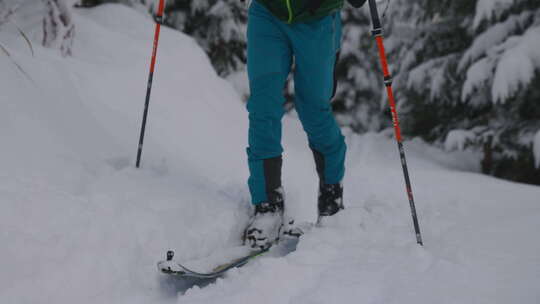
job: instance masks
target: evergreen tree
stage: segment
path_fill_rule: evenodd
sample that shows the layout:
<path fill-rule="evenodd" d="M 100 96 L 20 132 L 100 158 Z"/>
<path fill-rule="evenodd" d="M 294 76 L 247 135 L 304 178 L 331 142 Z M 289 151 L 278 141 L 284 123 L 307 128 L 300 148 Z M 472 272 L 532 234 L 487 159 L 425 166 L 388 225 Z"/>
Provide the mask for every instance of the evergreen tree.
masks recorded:
<path fill-rule="evenodd" d="M 382 128 L 391 126 L 389 116 L 386 112 L 387 106 L 384 96 L 384 87 L 382 73 L 379 65 L 378 56 L 374 40 L 371 34 L 371 21 L 367 6 L 363 9 L 357 9 L 346 5 L 342 12 L 343 30 L 342 44 L 339 61 L 336 68 L 336 75 L 338 82 L 337 90 L 333 104 L 333 108 L 339 123 L 352 129 L 357 132 L 378 131 Z"/>
<path fill-rule="evenodd" d="M 397 81 L 397 90 L 407 115 L 404 125 L 405 132 L 410 135 L 421 136 L 430 142 L 442 142 L 447 138 L 446 147 L 464 147 L 483 151 L 482 169 L 486 173 L 523 182 L 540 183 L 540 172 L 535 169 L 532 151 L 532 137 L 539 128 L 540 116 L 537 104 L 540 59 L 535 42 L 540 40 L 538 35 L 539 5 L 537 1 L 529 0 L 508 1 L 504 0 L 452 1 L 437 2 L 418 0 L 409 2 L 409 9 L 416 10 L 413 21 L 416 28 L 415 38 L 402 41 L 397 59 L 399 74 Z M 406 15 L 396 15 L 396 22 L 404 22 L 399 19 L 411 21 Z"/>
<path fill-rule="evenodd" d="M 474 41 L 464 54 L 457 69 L 467 75 L 461 93 L 461 100 L 475 109 L 484 109 L 473 125 L 468 126 L 474 133 L 473 144 L 483 146 L 486 155 L 483 164 L 483 172 L 518 181 L 540 184 L 540 170 L 535 168 L 532 146 L 534 134 L 540 129 L 540 106 L 538 102 L 540 95 L 540 11 L 540 3 L 534 0 L 494 1 L 478 0 L 471 30 L 475 37 Z"/>
<path fill-rule="evenodd" d="M 445 136 L 448 128 L 455 128 L 456 124 L 460 124 L 464 111 L 460 102 L 459 93 L 463 78 L 456 68 L 462 54 L 466 49 L 472 39 L 467 32 L 467 24 L 470 12 L 475 8 L 468 0 L 441 1 L 435 2 L 426 0 L 404 1 L 400 0 L 393 4 L 392 17 L 393 23 L 391 39 L 396 46 L 392 58 L 396 68 L 395 86 L 401 112 L 406 119 L 402 120 L 404 132 L 409 135 L 420 136 L 429 141 L 434 141 Z"/>
<path fill-rule="evenodd" d="M 247 16 L 245 4 L 237 0 L 200 0 L 196 1 L 186 0 L 175 0 L 169 2 L 166 9 L 166 15 L 165 24 L 180 30 L 196 39 L 209 56 L 216 70 L 220 76 L 226 76 L 235 71 L 242 69 L 246 62 L 246 30 Z"/>

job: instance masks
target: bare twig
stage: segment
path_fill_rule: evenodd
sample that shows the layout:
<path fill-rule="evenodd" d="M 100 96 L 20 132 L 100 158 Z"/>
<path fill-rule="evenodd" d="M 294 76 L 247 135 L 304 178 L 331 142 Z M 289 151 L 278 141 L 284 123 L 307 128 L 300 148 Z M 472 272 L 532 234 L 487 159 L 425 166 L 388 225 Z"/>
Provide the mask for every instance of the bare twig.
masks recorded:
<path fill-rule="evenodd" d="M 33 46 L 30 40 L 21 28 L 16 24 L 12 21 L 11 23 L 15 26 L 20 35 L 23 37 L 27 44 L 30 50 L 33 57 L 34 57 L 35 53 L 34 52 Z"/>
<path fill-rule="evenodd" d="M 1 44 L 0 45 L 0 50 L 2 50 L 10 61 L 14 64 L 21 73 L 31 81 L 34 82 L 33 80 L 27 72 L 14 60 L 8 50 Z"/>

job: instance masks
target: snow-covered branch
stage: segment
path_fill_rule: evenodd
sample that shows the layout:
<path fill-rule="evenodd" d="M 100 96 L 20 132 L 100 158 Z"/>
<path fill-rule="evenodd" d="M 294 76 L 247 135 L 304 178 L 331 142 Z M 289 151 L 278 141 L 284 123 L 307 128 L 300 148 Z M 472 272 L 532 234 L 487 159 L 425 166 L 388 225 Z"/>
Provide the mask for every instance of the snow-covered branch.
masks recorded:
<path fill-rule="evenodd" d="M 42 42 L 45 47 L 59 48 L 63 56 L 70 56 L 72 52 L 73 41 L 75 33 L 75 27 L 73 23 L 71 15 L 67 6 L 63 0 L 41 0 L 44 2 L 46 9 L 46 13 L 43 20 L 43 40 Z"/>
<path fill-rule="evenodd" d="M 0 0 L 0 28 L 4 24 L 8 22 L 11 16 L 15 15 L 14 14 L 17 10 L 18 6 L 11 5 L 11 6 L 7 4 L 2 0 Z"/>

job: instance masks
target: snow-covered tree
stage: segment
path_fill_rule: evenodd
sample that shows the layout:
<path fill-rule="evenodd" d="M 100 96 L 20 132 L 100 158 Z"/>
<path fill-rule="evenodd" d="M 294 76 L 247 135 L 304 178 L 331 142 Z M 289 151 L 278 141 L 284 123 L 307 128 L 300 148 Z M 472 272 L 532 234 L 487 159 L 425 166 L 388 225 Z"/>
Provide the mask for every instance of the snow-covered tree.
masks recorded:
<path fill-rule="evenodd" d="M 472 109 L 480 111 L 481 115 L 466 128 L 475 130 L 477 144 L 484 147 L 485 156 L 483 169 L 487 173 L 520 181 L 540 183 L 540 171 L 535 169 L 533 153 L 533 136 L 540 128 L 540 37 L 540 2 L 532 0 L 477 0 L 475 12 L 470 31 L 475 39 L 460 59 L 457 71 L 465 75 L 465 80 L 460 91 L 460 100 Z"/>
<path fill-rule="evenodd" d="M 69 9 L 63 0 L 42 0 L 45 6 L 45 15 L 43 19 L 43 38 L 42 42 L 43 46 L 56 48 L 60 49 L 63 56 L 68 56 L 72 54 L 72 49 L 75 32 L 75 27 L 73 23 Z"/>
<path fill-rule="evenodd" d="M 525 182 L 540 183 L 540 172 L 534 169 L 532 146 L 533 135 L 540 127 L 540 88 L 539 17 L 540 2 L 532 0 L 512 0 L 442 1 L 438 2 L 418 0 L 409 2 L 409 6 L 419 8 L 415 14 L 416 36 L 401 45 L 401 54 L 397 57 L 399 76 L 396 84 L 407 116 L 404 125 L 407 134 L 421 136 L 431 141 L 443 141 L 448 134 L 448 141 L 453 142 L 457 133 L 450 131 L 459 130 L 468 136 L 461 137 L 466 143 L 464 147 L 481 150 L 484 155 L 482 166 L 485 173 Z"/>
<path fill-rule="evenodd" d="M 245 36 L 247 17 L 245 4 L 237 0 L 200 0 L 196 1 L 186 0 L 176 0 L 167 2 L 165 23 L 174 28 L 178 29 L 195 38 L 207 53 L 219 75 L 226 76 L 236 70 L 243 68 L 246 61 L 246 34 Z"/>
<path fill-rule="evenodd" d="M 474 7 L 468 0 L 435 2 L 426 0 L 420 0 L 408 1 L 400 0 L 392 2 L 392 10 L 389 18 L 392 22 L 389 36 L 392 47 L 391 60 L 394 64 L 396 93 L 400 113 L 406 118 L 402 120 L 404 130 L 407 135 L 422 136 L 428 140 L 435 140 L 441 138 L 446 133 L 445 128 L 454 124 L 462 112 L 459 102 L 459 91 L 462 81 L 462 76 L 457 72 L 456 67 L 462 54 L 467 47 L 472 38 L 466 32 L 468 12 Z"/>
<path fill-rule="evenodd" d="M 239 0 L 166 0 L 164 24 L 168 26 L 179 30 L 193 37 L 206 52 L 219 75 L 225 77 L 238 70 L 243 70 L 246 62 L 246 34 L 247 15 L 246 4 Z M 103 0 L 103 2 L 119 2 L 134 6 L 144 6 L 154 14 L 158 5 L 158 0 Z"/>
<path fill-rule="evenodd" d="M 371 20 L 368 11 L 364 9 L 356 9 L 350 6 L 346 5 L 342 13 L 342 17 L 344 25 L 341 52 L 336 71 L 337 83 L 337 90 L 333 105 L 334 111 L 340 124 L 349 127 L 357 132 L 374 131 L 390 126 L 389 116 L 385 114 L 387 107 L 386 101 L 383 97 L 384 91 L 383 79 L 379 64 L 377 51 L 371 33 Z"/>

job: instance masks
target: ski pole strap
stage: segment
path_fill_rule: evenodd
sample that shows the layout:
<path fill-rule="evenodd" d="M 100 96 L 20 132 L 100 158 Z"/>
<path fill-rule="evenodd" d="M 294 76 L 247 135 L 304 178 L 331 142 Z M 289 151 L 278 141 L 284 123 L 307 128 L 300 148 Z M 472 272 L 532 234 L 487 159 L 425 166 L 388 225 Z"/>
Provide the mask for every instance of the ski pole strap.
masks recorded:
<path fill-rule="evenodd" d="M 376 0 L 369 0 L 369 4 L 372 20 L 373 26 L 373 30 L 372 32 L 374 36 L 378 35 L 382 35 L 382 27 L 377 8 Z"/>

